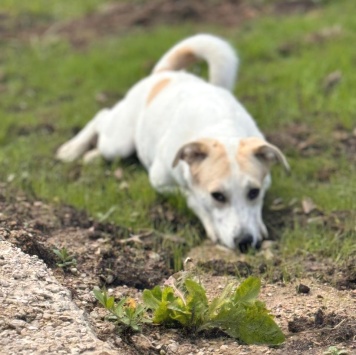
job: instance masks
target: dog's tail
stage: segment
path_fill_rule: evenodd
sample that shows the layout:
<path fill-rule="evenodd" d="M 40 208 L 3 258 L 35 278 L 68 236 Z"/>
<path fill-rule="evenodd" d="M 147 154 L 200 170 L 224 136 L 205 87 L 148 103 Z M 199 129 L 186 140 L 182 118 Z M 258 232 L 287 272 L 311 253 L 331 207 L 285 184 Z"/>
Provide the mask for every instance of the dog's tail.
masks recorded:
<path fill-rule="evenodd" d="M 224 40 L 215 36 L 207 34 L 199 34 L 183 40 L 170 49 L 159 61 L 153 69 L 153 73 L 164 71 L 172 71 L 184 69 L 191 64 L 204 59 L 208 63 L 209 71 L 209 80 L 212 84 L 223 87 L 229 90 L 233 89 L 237 75 L 238 63 L 238 58 L 233 48 Z"/>

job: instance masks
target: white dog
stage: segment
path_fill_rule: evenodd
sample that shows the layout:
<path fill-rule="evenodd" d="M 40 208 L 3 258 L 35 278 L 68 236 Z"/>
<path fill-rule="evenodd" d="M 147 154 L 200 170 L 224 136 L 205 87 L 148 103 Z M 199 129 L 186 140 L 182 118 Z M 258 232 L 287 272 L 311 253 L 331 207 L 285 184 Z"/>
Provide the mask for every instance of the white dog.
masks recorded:
<path fill-rule="evenodd" d="M 109 160 L 119 157 L 124 158 L 136 152 L 140 160 L 148 171 L 151 184 L 158 191 L 174 190 L 177 186 L 186 197 L 189 206 L 201 220 L 210 239 L 231 248 L 239 247 L 241 251 L 246 251 L 249 246 L 258 247 L 267 232 L 261 214 L 263 199 L 271 180 L 269 173 L 271 164 L 277 160 L 289 171 L 287 160 L 279 149 L 266 141 L 250 115 L 231 93 L 235 82 L 238 62 L 235 52 L 229 44 L 217 37 L 206 34 L 200 34 L 181 41 L 164 55 L 154 68 L 152 74 L 139 82 L 127 93 L 126 97 L 111 109 L 103 109 L 73 138 L 58 149 L 57 158 L 63 161 L 71 161 L 83 155 L 86 162 L 99 154 Z M 181 70 L 197 60 L 205 60 L 209 67 L 209 83 L 194 75 Z M 88 152 L 90 146 L 96 140 L 97 148 Z"/>

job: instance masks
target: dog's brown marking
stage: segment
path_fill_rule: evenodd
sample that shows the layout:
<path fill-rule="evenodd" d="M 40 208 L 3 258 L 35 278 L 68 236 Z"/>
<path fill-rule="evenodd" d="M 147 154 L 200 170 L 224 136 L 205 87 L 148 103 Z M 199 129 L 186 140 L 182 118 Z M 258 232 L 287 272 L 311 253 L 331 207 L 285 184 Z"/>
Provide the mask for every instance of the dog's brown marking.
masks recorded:
<path fill-rule="evenodd" d="M 186 68 L 199 60 L 194 54 L 190 47 L 187 46 L 177 50 L 172 53 L 167 59 L 167 63 L 165 67 L 161 68 L 158 72 L 170 70 L 180 70 Z"/>
<path fill-rule="evenodd" d="M 202 150 L 206 152 L 206 157 L 190 164 L 193 182 L 206 190 L 211 192 L 220 188 L 221 182 L 223 180 L 231 173 L 230 165 L 227 153 L 225 147 L 219 141 L 212 139 L 203 139 L 196 142 L 202 146 Z"/>
<path fill-rule="evenodd" d="M 236 159 L 240 166 L 240 169 L 253 176 L 262 182 L 263 178 L 268 174 L 271 167 L 274 163 L 280 163 L 288 174 L 290 171 L 290 167 L 283 153 L 275 146 L 267 142 L 260 138 L 254 137 L 247 138 L 241 139 L 239 147 L 237 151 Z"/>
<path fill-rule="evenodd" d="M 148 96 L 146 104 L 149 105 L 160 92 L 170 83 L 171 79 L 167 78 L 164 78 L 156 83 L 152 88 Z"/>
<path fill-rule="evenodd" d="M 255 155 L 255 154 L 261 146 L 261 145 L 265 144 L 263 140 L 258 138 L 253 137 L 249 138 L 241 139 L 239 146 L 237 150 L 236 159 L 238 163 L 241 170 L 242 171 L 247 174 L 261 183 L 269 171 L 268 165 L 262 164 Z"/>

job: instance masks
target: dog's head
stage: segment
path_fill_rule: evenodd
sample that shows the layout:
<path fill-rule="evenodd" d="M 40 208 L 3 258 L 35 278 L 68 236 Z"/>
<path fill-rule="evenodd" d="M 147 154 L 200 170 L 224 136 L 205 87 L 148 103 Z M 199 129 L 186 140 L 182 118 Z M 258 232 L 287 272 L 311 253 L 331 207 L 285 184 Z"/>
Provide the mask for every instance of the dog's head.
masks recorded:
<path fill-rule="evenodd" d="M 223 142 L 212 139 L 203 139 L 189 143 L 180 148 L 173 162 L 173 167 L 181 165 L 187 199 L 189 207 L 193 209 L 202 222 L 208 235 L 212 240 L 220 242 L 230 248 L 238 248 L 242 251 L 246 251 L 249 246 L 258 247 L 263 239 L 267 234 L 267 230 L 262 220 L 262 206 L 265 193 L 270 184 L 270 168 L 274 162 L 280 162 L 288 172 L 289 167 L 285 157 L 279 149 L 273 145 L 260 138 L 251 137 L 232 141 Z"/>

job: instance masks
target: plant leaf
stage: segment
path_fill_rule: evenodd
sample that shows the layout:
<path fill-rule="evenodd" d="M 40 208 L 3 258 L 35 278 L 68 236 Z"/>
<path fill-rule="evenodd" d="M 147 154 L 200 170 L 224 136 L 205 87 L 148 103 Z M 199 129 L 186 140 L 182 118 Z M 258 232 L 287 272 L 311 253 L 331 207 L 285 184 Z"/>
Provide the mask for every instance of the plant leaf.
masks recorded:
<path fill-rule="evenodd" d="M 112 310 L 114 307 L 114 302 L 115 300 L 113 296 L 111 296 L 106 299 L 106 303 L 105 307 L 109 310 Z"/>
<path fill-rule="evenodd" d="M 159 307 L 160 303 L 162 300 L 162 292 L 160 287 L 158 286 L 157 285 L 154 289 L 150 290 L 145 289 L 143 292 L 143 301 L 147 308 L 151 309 L 154 311 Z"/>
<path fill-rule="evenodd" d="M 53 249 L 53 251 L 62 261 L 62 254 L 60 250 L 58 249 Z"/>
<path fill-rule="evenodd" d="M 114 313 L 116 317 L 121 319 L 123 316 L 124 310 L 123 310 L 125 302 L 126 302 L 126 298 L 122 298 L 117 304 L 114 304 L 114 306 L 111 311 L 112 311 L 113 315 Z"/>
<path fill-rule="evenodd" d="M 234 284 L 230 283 L 224 289 L 222 293 L 219 297 L 214 298 L 209 306 L 208 315 L 209 318 L 213 318 L 221 307 L 227 302 L 229 302 L 233 286 L 233 285 Z"/>
<path fill-rule="evenodd" d="M 154 312 L 153 317 L 153 322 L 158 324 L 168 322 L 169 324 L 170 316 L 169 318 L 168 302 L 164 301 L 162 301 L 159 306 Z"/>
<path fill-rule="evenodd" d="M 93 291 L 95 297 L 99 302 L 100 304 L 106 308 L 106 301 L 105 292 L 103 292 L 99 289 L 94 288 Z"/>
<path fill-rule="evenodd" d="M 208 310 L 208 301 L 205 289 L 198 283 L 190 279 L 185 279 L 185 286 L 187 290 L 188 294 L 187 299 L 187 307 L 192 314 L 192 318 L 190 321 L 194 327 L 199 327 L 203 323 Z"/>
<path fill-rule="evenodd" d="M 250 277 L 243 281 L 240 285 L 237 289 L 236 289 L 234 297 L 234 301 L 235 303 L 242 302 L 250 302 L 256 300 L 259 294 L 261 286 L 261 282 L 258 278 L 254 277 Z"/>
<path fill-rule="evenodd" d="M 247 305 L 247 306 L 241 304 L 238 317 L 236 320 L 235 326 L 223 327 L 225 332 L 231 336 L 239 339 L 248 344 L 260 344 L 277 345 L 282 343 L 285 341 L 285 337 L 281 330 L 274 321 L 271 315 L 269 315 L 262 302 L 256 302 L 256 303 Z"/>

